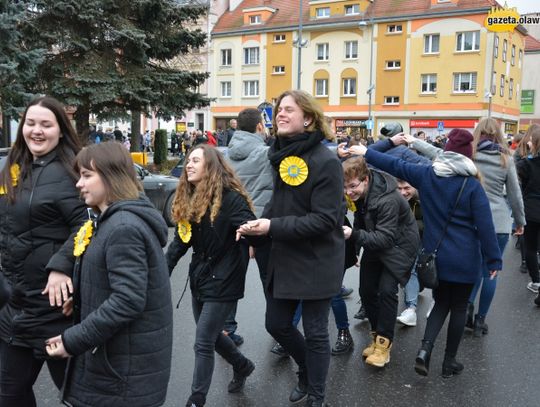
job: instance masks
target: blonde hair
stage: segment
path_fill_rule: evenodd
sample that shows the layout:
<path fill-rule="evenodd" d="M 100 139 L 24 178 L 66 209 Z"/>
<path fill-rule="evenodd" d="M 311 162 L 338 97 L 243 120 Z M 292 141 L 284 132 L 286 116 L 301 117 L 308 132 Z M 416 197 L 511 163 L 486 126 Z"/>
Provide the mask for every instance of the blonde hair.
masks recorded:
<path fill-rule="evenodd" d="M 201 181 L 194 185 L 188 181 L 186 170 L 183 171 L 178 185 L 172 207 L 172 217 L 175 222 L 183 220 L 187 220 L 191 222 L 199 223 L 207 211 L 210 210 L 210 221 L 213 222 L 217 216 L 221 207 L 222 201 L 223 189 L 229 189 L 238 192 L 247 202 L 251 210 L 254 211 L 253 205 L 248 195 L 241 182 L 223 156 L 216 148 L 205 144 L 201 144 L 192 148 L 189 153 L 191 155 L 196 149 L 202 149 L 205 161 L 205 170 Z"/>
<path fill-rule="evenodd" d="M 482 139 L 487 139 L 499 145 L 501 150 L 501 167 L 507 167 L 509 159 L 511 158 L 511 152 L 504 135 L 497 121 L 492 118 L 483 118 L 478 124 L 473 133 L 473 158 L 476 155 L 478 146 Z"/>

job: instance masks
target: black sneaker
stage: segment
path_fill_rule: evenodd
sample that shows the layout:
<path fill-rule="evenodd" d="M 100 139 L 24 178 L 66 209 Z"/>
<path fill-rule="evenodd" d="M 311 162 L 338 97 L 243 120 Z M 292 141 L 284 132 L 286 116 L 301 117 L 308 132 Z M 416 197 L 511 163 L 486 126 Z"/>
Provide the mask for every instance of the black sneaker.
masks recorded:
<path fill-rule="evenodd" d="M 290 404 L 297 404 L 302 402 L 306 400 L 308 396 L 307 389 L 308 385 L 307 384 L 307 378 L 305 372 L 297 372 L 299 379 L 297 384 L 290 394 L 289 398 Z"/>
<path fill-rule="evenodd" d="M 537 297 L 534 301 L 536 305 L 540 307 L 540 292 Z"/>
<path fill-rule="evenodd" d="M 236 393 L 242 390 L 244 386 L 245 382 L 247 378 L 255 369 L 255 365 L 249 360 L 247 360 L 246 365 L 241 371 L 234 371 L 234 375 L 232 380 L 228 385 L 228 393 Z"/>
<path fill-rule="evenodd" d="M 233 333 L 229 333 L 228 336 L 235 344 L 237 347 L 243 344 L 244 342 L 244 341 L 243 337 L 237 334 Z"/>
<path fill-rule="evenodd" d="M 362 305 L 359 310 L 354 316 L 355 319 L 359 319 L 359 320 L 363 321 L 368 320 L 366 311 L 363 305 Z"/>
<path fill-rule="evenodd" d="M 271 348 L 270 352 L 280 357 L 288 357 L 290 356 L 286 350 L 277 342 L 276 342 L 274 346 Z"/>

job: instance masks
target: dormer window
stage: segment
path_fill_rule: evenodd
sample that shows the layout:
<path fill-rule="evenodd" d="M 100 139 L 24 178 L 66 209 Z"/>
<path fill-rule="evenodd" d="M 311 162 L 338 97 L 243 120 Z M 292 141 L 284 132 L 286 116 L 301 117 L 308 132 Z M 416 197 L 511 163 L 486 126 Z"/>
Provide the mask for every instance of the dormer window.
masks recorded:
<path fill-rule="evenodd" d="M 316 18 L 329 18 L 330 16 L 330 9 L 331 8 L 327 7 L 316 8 Z"/>
<path fill-rule="evenodd" d="M 253 15 L 249 16 L 249 23 L 250 25 L 254 25 L 261 24 L 261 15 L 259 14 L 255 14 L 257 15 Z"/>

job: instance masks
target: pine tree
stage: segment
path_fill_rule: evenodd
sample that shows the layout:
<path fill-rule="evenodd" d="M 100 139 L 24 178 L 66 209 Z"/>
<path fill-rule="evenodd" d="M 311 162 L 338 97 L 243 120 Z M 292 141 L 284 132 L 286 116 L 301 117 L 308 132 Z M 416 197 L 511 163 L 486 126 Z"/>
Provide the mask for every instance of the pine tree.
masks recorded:
<path fill-rule="evenodd" d="M 207 78 L 208 74 L 176 69 L 169 61 L 204 45 L 207 35 L 199 29 L 191 29 L 202 15 L 207 12 L 207 8 L 196 3 L 191 5 L 172 0 L 39 0 L 28 2 L 32 17 L 26 26 L 25 35 L 37 47 L 46 47 L 48 51 L 45 60 L 38 68 L 39 79 L 33 91 L 49 94 L 76 108 L 75 117 L 78 133 L 84 136 L 88 133 L 89 113 L 95 113 L 100 118 L 125 117 L 128 111 L 155 112 L 158 117 L 168 119 L 173 116 L 181 116 L 185 110 L 208 105 L 210 100 L 198 92 L 198 88 Z M 132 129 L 132 134 L 138 135 L 136 129 Z M 132 144 L 138 145 L 138 140 L 132 140 Z"/>

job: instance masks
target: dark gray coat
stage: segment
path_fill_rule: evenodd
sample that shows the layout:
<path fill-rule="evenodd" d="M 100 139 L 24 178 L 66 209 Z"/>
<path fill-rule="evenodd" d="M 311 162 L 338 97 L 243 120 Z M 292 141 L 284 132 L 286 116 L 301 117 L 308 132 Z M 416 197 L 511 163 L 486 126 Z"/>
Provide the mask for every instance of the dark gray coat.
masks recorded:
<path fill-rule="evenodd" d="M 385 173 L 374 170 L 371 170 L 368 193 L 364 203 L 356 202 L 357 210 L 354 215 L 354 228 L 351 238 L 355 239 L 358 246 L 362 246 L 365 251 L 375 255 L 380 258 L 385 267 L 402 285 L 406 284 L 410 276 L 410 272 L 420 246 L 420 239 L 418 229 L 414 215 L 408 203 L 397 191 L 397 183 L 393 177 Z"/>
<path fill-rule="evenodd" d="M 75 267 L 74 279 L 77 295 L 75 299 L 75 316 L 81 322 L 63 332 L 63 340 L 66 350 L 75 357 L 71 361 L 64 396 L 65 400 L 77 406 L 149 407 L 162 405 L 165 401 L 170 372 L 172 345 L 172 316 L 171 293 L 167 265 L 162 249 L 167 241 L 167 226 L 162 217 L 148 201 L 143 198 L 139 200 L 117 202 L 110 206 L 97 220 L 92 239 Z"/>

